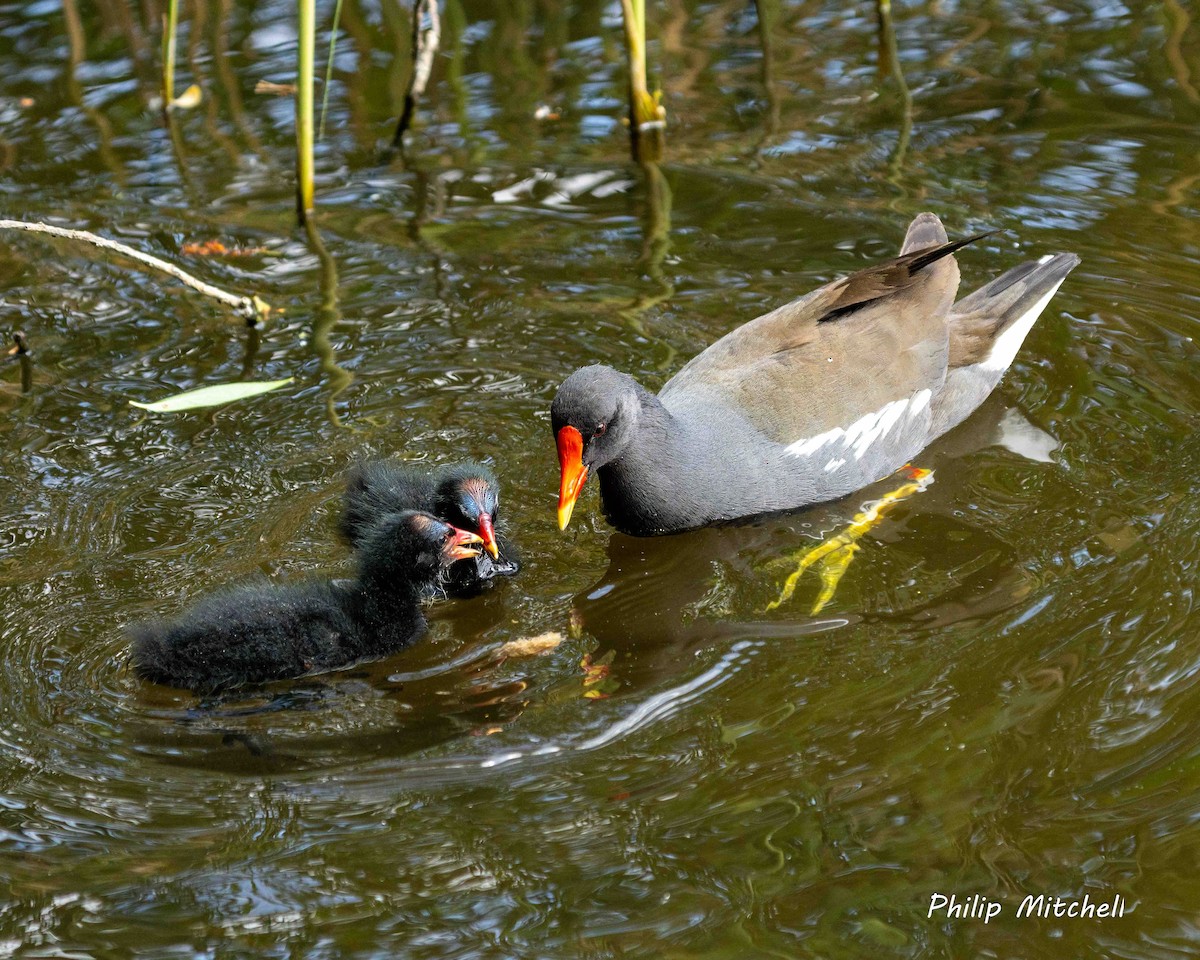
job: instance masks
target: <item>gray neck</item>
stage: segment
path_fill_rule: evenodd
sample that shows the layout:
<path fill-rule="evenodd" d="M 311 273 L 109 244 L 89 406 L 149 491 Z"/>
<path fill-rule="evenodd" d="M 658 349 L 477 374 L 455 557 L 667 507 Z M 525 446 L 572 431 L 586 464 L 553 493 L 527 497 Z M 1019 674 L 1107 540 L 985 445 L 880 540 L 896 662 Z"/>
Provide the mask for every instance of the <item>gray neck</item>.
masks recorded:
<path fill-rule="evenodd" d="M 680 527 L 680 521 L 693 505 L 681 499 L 682 491 L 663 481 L 678 476 L 687 460 L 687 451 L 680 447 L 677 422 L 656 397 L 637 384 L 639 407 L 637 423 L 627 443 L 618 456 L 598 470 L 598 477 L 605 514 L 611 524 L 622 532 L 639 535 Z"/>

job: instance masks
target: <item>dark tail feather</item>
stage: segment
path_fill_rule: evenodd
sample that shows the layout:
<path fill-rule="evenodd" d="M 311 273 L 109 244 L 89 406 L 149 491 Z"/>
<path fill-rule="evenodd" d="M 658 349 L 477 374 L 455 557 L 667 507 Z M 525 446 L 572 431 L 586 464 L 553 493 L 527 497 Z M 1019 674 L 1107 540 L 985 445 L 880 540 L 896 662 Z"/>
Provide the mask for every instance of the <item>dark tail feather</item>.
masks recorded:
<path fill-rule="evenodd" d="M 921 270 L 953 254 L 957 250 L 997 231 L 990 231 L 932 247 L 927 247 L 861 270 L 830 286 L 833 292 L 826 312 L 818 318 L 818 323 L 836 321 L 860 309 L 869 303 L 912 286 L 926 278 L 916 276 Z M 941 231 L 941 223 L 931 214 L 923 214 L 910 230 L 910 237 L 919 232 Z M 957 287 L 957 269 L 951 261 L 950 267 L 954 270 L 952 290 Z"/>
<path fill-rule="evenodd" d="M 956 303 L 952 314 L 961 315 L 984 310 L 992 314 L 1013 314 L 1013 318 L 1035 303 L 1047 291 L 1062 281 L 1080 261 L 1077 254 L 1061 253 L 1020 264 L 1001 275 Z"/>
<path fill-rule="evenodd" d="M 965 246 L 1000 232 L 996 229 L 957 240 L 941 244 L 930 249 L 921 250 L 909 255 L 908 265 L 910 273 L 914 273 L 951 254 Z"/>

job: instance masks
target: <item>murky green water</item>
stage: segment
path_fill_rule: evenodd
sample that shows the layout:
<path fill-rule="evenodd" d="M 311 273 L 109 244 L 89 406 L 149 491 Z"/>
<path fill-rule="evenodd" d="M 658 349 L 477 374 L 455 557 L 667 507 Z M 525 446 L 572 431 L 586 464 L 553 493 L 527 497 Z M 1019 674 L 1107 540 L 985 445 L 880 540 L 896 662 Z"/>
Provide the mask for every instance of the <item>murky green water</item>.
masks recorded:
<path fill-rule="evenodd" d="M 157 10 L 114 1 L 68 4 L 0 5 L 0 213 L 98 230 L 285 308 L 256 342 L 210 303 L 166 279 L 68 243 L 6 234 L 0 252 L 0 330 L 25 329 L 35 352 L 29 391 L 11 360 L 0 371 L 0 954 L 39 957 L 1187 956 L 1197 951 L 1200 892 L 1200 615 L 1193 609 L 1198 543 L 1200 32 L 1184 3 L 932 3 L 897 7 L 897 48 L 912 100 L 877 75 L 878 31 L 869 3 L 771 3 L 766 57 L 753 4 L 648 4 L 670 123 L 667 163 L 647 172 L 626 162 L 618 5 L 450 2 L 432 91 L 407 158 L 376 162 L 405 83 L 406 12 L 348 1 L 318 172 L 324 264 L 292 222 L 290 100 L 253 93 L 256 80 L 290 81 L 293 13 L 286 3 L 186 7 L 180 83 L 200 82 L 207 100 L 168 131 L 153 110 Z M 557 472 L 546 412 L 556 384 L 577 366 L 602 359 L 653 384 L 733 325 L 896 248 L 912 214 L 938 211 L 952 231 L 1005 230 L 959 258 L 970 286 L 1031 255 L 1070 249 L 1084 258 L 981 413 L 922 457 L 937 481 L 870 534 L 833 603 L 814 619 L 815 578 L 769 614 L 793 551 L 845 523 L 872 492 L 788 518 L 646 542 L 610 534 L 589 489 L 566 536 L 553 527 Z M 495 460 L 525 572 L 481 599 L 437 608 L 431 635 L 417 648 L 377 665 L 213 706 L 134 680 L 121 630 L 230 581 L 347 570 L 332 528 L 342 472 L 362 452 Z M 212 412 L 144 416 L 126 403 L 241 377 L 297 379 L 285 391 Z M 1122 919 L 1016 919 L 1022 896 L 1125 898 Z M 997 424 L 1021 417 L 1057 444 L 1047 463 L 995 446 Z M 932 894 L 982 895 L 1005 905 L 993 922 L 926 916 Z M 503 660 L 501 644 L 554 629 L 567 639 L 547 656 Z M 212 239 L 268 252 L 241 258 L 186 258 L 182 245 Z"/>

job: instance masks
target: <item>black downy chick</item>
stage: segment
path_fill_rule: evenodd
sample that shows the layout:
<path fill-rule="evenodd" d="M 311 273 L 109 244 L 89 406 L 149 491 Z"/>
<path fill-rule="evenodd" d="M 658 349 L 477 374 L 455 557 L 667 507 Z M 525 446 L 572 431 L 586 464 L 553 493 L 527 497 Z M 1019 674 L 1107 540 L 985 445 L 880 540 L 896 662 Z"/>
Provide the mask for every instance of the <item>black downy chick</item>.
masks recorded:
<path fill-rule="evenodd" d="M 358 464 L 349 473 L 338 530 L 355 549 L 380 518 L 392 512 L 404 510 L 426 511 L 457 527 L 474 532 L 482 538 L 485 551 L 475 558 L 453 565 L 446 580 L 431 590 L 431 594 L 442 592 L 458 597 L 471 596 L 492 586 L 494 577 L 515 575 L 521 568 L 511 541 L 496 535 L 499 507 L 499 484 L 493 472 L 486 466 L 474 462 L 433 467 L 390 460 L 375 460 Z"/>
<path fill-rule="evenodd" d="M 226 590 L 204 599 L 174 621 L 143 624 L 132 629 L 132 665 L 142 679 L 204 693 L 325 672 L 387 656 L 413 643 L 427 627 L 419 606 L 420 599 L 458 561 L 477 557 L 482 541 L 478 535 L 451 526 L 426 513 L 410 511 L 384 516 L 361 542 L 358 576 L 354 581 L 314 581 L 293 586 L 254 585 Z"/>

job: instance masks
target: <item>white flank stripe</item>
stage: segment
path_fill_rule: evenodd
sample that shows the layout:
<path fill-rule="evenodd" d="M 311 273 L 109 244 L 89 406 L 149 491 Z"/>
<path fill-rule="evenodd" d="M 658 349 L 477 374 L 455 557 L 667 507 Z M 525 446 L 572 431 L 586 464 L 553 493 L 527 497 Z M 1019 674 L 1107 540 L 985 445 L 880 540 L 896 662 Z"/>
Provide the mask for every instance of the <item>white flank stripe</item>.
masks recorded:
<path fill-rule="evenodd" d="M 839 448 L 838 453 L 847 453 L 852 450 L 855 459 L 860 459 L 875 442 L 886 436 L 907 412 L 911 417 L 921 413 L 929 404 L 932 394 L 929 389 L 916 392 L 912 397 L 891 401 L 879 410 L 862 416 L 846 429 L 835 428 L 810 438 L 798 440 L 787 447 L 784 453 L 796 457 L 810 457 L 826 446 L 836 444 Z M 836 455 L 824 465 L 825 472 L 832 472 L 845 464 L 845 458 Z"/>
<path fill-rule="evenodd" d="M 889 403 L 879 411 L 871 428 L 860 437 L 854 448 L 855 459 L 860 459 L 875 442 L 883 437 L 899 418 L 907 407 L 909 402 L 907 398 Z"/>
<path fill-rule="evenodd" d="M 879 418 L 887 408 L 887 405 L 883 409 L 865 415 L 851 425 L 846 431 L 844 446 L 851 446 L 858 442 L 864 434 L 868 434 L 874 427 Z"/>
<path fill-rule="evenodd" d="M 789 446 L 785 452 L 793 456 L 810 456 L 818 449 L 826 444 L 834 441 L 845 434 L 839 427 L 834 429 L 810 438 L 797 441 Z"/>
<path fill-rule="evenodd" d="M 1061 279 L 1029 310 L 1011 324 L 997 339 L 988 355 L 980 364 L 981 369 L 996 371 L 1004 371 L 1010 366 L 1030 329 L 1058 290 L 1062 282 Z"/>

